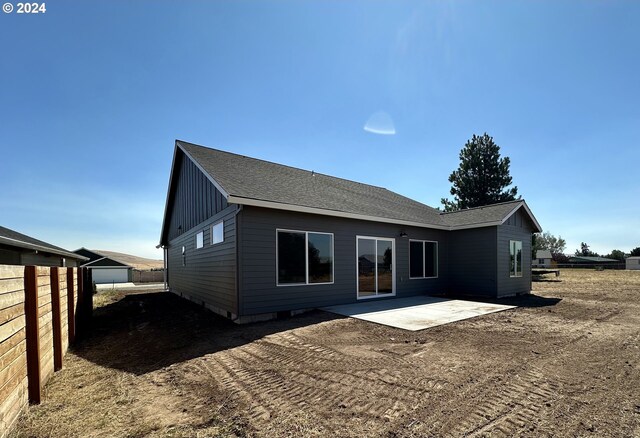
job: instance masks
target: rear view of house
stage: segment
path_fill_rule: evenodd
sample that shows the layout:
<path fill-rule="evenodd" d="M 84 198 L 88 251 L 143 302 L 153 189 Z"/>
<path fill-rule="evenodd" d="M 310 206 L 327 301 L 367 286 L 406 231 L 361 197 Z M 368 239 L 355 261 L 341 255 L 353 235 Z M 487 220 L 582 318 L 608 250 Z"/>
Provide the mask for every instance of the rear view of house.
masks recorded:
<path fill-rule="evenodd" d="M 531 234 L 542 230 L 526 203 L 522 200 L 446 213 L 382 188 L 182 142 L 176 141 L 160 243 L 165 248 L 169 289 L 239 322 L 275 316 L 279 313 L 364 300 L 441 293 L 496 297 L 528 293 L 531 288 Z"/>

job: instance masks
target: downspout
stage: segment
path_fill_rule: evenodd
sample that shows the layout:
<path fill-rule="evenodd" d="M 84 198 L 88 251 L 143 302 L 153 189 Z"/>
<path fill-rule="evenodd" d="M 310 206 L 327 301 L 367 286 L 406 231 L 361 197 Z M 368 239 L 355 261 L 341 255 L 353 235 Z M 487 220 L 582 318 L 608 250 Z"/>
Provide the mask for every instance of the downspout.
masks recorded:
<path fill-rule="evenodd" d="M 239 204 L 237 209 L 234 214 L 235 225 L 236 231 L 235 244 L 236 266 L 235 272 L 236 278 L 236 294 L 237 312 L 235 318 L 232 319 L 232 321 L 236 321 L 239 317 L 241 306 L 240 281 L 240 270 L 241 266 L 240 261 L 239 244 L 241 228 L 238 223 L 238 216 L 243 209 L 243 205 Z"/>
<path fill-rule="evenodd" d="M 164 282 L 164 289 L 168 291 L 168 248 L 164 247 L 163 248 L 163 258 L 164 262 L 163 266 L 164 268 L 163 272 Z"/>
<path fill-rule="evenodd" d="M 163 280 L 165 292 L 168 288 L 168 259 L 167 261 L 168 255 L 168 250 L 166 246 L 161 244 L 160 244 L 155 247 L 158 248 L 162 248 L 163 250 Z"/>

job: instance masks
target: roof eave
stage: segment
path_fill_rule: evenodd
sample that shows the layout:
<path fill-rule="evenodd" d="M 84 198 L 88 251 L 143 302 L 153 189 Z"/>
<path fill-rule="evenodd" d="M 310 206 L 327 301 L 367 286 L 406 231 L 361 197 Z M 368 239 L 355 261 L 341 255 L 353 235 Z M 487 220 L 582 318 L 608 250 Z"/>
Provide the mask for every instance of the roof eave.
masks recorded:
<path fill-rule="evenodd" d="M 378 222 L 388 223 L 426 228 L 446 230 L 452 229 L 447 225 L 429 224 L 393 218 L 387 218 L 327 209 L 289 204 L 260 200 L 229 195 L 228 202 L 234 204 L 252 206 L 305 213 L 362 220 Z"/>
<path fill-rule="evenodd" d="M 19 247 L 21 248 L 33 250 L 61 256 L 68 258 L 82 261 L 90 259 L 72 252 L 59 250 L 40 245 L 25 242 L 18 240 L 0 236 L 0 243 L 6 244 L 6 245 Z"/>

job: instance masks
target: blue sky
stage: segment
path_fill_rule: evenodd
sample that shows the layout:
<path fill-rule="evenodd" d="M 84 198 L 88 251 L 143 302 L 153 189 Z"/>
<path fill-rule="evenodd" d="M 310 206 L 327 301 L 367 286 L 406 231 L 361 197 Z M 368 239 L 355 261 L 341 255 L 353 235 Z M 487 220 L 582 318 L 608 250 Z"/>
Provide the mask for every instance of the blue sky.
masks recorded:
<path fill-rule="evenodd" d="M 1 14 L 0 99 L 0 224 L 72 250 L 81 246 L 159 258 L 158 243 L 175 138 L 385 187 L 435 207 L 449 192 L 448 175 L 458 166 L 458 152 L 473 134 L 489 133 L 511 161 L 512 178 L 545 230 L 566 238 L 570 253 L 584 240 L 600 253 L 640 246 L 640 185 L 636 174 L 640 160 L 640 2 L 603 1 L 495 2 L 301 1 L 51 1 L 42 15 Z M 363 129 L 372 119 L 381 129 Z"/>

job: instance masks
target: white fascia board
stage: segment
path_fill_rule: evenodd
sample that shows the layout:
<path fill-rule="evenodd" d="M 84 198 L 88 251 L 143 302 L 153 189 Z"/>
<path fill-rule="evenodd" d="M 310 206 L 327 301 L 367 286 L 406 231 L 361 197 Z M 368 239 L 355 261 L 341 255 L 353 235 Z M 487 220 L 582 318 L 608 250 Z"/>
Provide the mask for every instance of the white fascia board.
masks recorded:
<path fill-rule="evenodd" d="M 282 210 L 329 216 L 377 222 L 411 226 L 434 229 L 448 230 L 452 229 L 448 226 L 436 225 L 432 225 L 416 222 L 397 219 L 385 218 L 359 214 L 311 207 L 288 204 L 266 201 L 244 198 L 231 195 L 227 199 L 229 203 L 252 206 Z"/>

